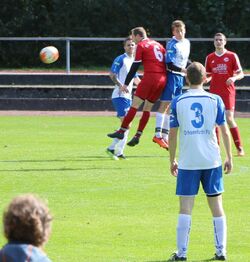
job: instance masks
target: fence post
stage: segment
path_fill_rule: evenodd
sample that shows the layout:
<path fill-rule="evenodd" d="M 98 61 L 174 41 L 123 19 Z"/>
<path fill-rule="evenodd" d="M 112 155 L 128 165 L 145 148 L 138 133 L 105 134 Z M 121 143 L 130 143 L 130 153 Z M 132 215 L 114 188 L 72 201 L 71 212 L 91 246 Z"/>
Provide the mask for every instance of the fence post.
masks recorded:
<path fill-rule="evenodd" d="M 70 39 L 66 39 L 66 73 L 69 74 L 70 74 L 70 69 L 71 71 L 70 66 Z"/>

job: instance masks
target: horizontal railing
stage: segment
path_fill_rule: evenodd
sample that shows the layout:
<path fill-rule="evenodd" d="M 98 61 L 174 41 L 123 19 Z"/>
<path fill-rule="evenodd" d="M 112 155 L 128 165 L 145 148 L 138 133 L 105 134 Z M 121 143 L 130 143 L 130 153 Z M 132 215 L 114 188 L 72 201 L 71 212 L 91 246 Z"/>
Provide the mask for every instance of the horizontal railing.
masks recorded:
<path fill-rule="evenodd" d="M 65 42 L 66 50 L 66 74 L 70 74 L 71 69 L 70 64 L 70 46 L 71 42 L 76 41 L 106 41 L 114 42 L 119 41 L 124 41 L 124 37 L 115 37 L 117 38 L 111 37 L 0 37 L 0 41 L 61 41 Z M 215 40 L 212 38 L 187 38 L 192 42 L 209 42 Z M 227 41 L 237 42 L 250 42 L 250 38 L 227 38 Z M 151 37 L 154 39 L 158 41 L 167 41 L 171 39 L 171 38 L 157 38 Z"/>

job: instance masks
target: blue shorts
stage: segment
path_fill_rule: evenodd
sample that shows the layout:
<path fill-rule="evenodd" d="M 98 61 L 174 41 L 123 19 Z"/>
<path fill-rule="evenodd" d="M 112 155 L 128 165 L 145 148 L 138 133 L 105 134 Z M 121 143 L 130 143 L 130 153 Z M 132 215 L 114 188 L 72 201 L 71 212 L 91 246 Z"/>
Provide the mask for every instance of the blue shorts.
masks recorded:
<path fill-rule="evenodd" d="M 204 192 L 208 195 L 214 195 L 222 193 L 224 191 L 224 187 L 222 173 L 222 166 L 218 166 L 220 167 L 210 169 L 202 170 L 192 170 L 178 169 L 177 183 L 176 188 L 176 195 L 183 196 L 193 196 L 198 194 L 200 184 L 201 182 Z"/>
<path fill-rule="evenodd" d="M 163 91 L 161 96 L 160 101 L 172 101 L 173 98 L 181 94 L 182 93 L 182 89 L 184 85 L 185 80 L 184 76 L 176 74 L 169 72 L 167 72 L 167 83 Z"/>
<path fill-rule="evenodd" d="M 131 107 L 132 101 L 133 100 L 122 97 L 116 97 L 118 98 L 113 98 L 112 101 L 114 107 L 117 113 L 117 117 L 124 117 L 127 113 L 130 107 Z"/>

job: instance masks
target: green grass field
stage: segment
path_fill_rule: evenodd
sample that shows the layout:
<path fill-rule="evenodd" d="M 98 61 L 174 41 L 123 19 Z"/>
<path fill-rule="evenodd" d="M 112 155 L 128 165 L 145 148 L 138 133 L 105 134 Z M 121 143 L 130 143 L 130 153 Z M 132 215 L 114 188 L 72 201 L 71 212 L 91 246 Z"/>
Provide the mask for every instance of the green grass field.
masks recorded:
<path fill-rule="evenodd" d="M 47 200 L 54 218 L 52 235 L 46 247 L 46 251 L 51 259 L 58 262 L 77 262 L 86 261 L 123 262 L 128 261 L 161 262 L 166 261 L 175 249 L 175 237 L 178 208 L 178 199 L 175 195 L 175 178 L 169 174 L 168 152 L 160 148 L 151 141 L 153 135 L 155 118 L 151 119 L 140 144 L 134 148 L 126 148 L 126 154 L 129 160 L 121 161 L 110 160 L 104 152 L 111 140 L 105 135 L 118 127 L 119 123 L 114 117 L 12 116 L 1 116 L 0 147 L 0 174 L 1 178 L 0 189 L 0 207 L 1 213 L 13 196 L 24 193 L 32 192 Z M 244 142 L 246 154 L 244 158 L 234 157 L 234 170 L 232 174 L 225 176 L 225 182 L 224 205 L 227 216 L 228 226 L 228 261 L 250 261 L 249 245 L 250 241 L 249 185 L 250 181 L 250 153 L 249 119 L 237 119 Z M 197 197 L 193 213 L 192 227 L 188 257 L 190 261 L 206 261 L 214 255 L 212 221 L 204 193 L 201 191 Z M 139 119 L 135 119 L 130 136 L 131 137 Z M 4 244 L 6 240 L 1 235 L 0 246 Z"/>

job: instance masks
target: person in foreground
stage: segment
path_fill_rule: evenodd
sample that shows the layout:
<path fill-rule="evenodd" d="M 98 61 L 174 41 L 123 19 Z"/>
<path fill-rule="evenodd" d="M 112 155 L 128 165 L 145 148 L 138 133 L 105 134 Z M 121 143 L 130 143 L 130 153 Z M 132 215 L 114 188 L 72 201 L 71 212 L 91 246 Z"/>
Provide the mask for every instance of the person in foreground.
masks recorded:
<path fill-rule="evenodd" d="M 215 130 L 217 124 L 221 131 L 225 149 L 226 157 L 224 164 L 224 173 L 230 173 L 233 165 L 232 160 L 230 133 L 226 123 L 224 105 L 222 99 L 218 96 L 204 91 L 202 85 L 206 78 L 206 71 L 203 65 L 197 62 L 193 62 L 187 69 L 187 81 L 189 85 L 189 91 L 173 99 L 171 105 L 169 143 L 170 163 L 170 171 L 173 176 L 177 177 L 176 193 L 179 197 L 180 208 L 179 212 L 177 230 L 177 250 L 168 261 L 186 261 L 191 223 L 191 216 L 195 197 L 198 193 L 200 184 L 201 183 L 207 199 L 213 218 L 215 249 L 215 257 L 211 260 L 226 260 L 226 252 L 227 232 L 226 217 L 223 209 L 222 200 L 222 192 L 224 191 L 222 171 L 222 164 L 219 145 L 218 146 Z M 177 163 L 176 157 L 177 137 L 179 129 L 179 159 Z"/>
<path fill-rule="evenodd" d="M 143 131 L 147 124 L 150 117 L 151 110 L 154 104 L 160 96 L 165 86 L 167 76 L 166 75 L 166 70 L 164 58 L 165 56 L 165 48 L 159 43 L 147 37 L 147 33 L 143 27 L 137 27 L 131 30 L 132 39 L 137 45 L 135 56 L 135 59 L 125 80 L 124 85 L 120 89 L 122 92 L 129 93 L 128 86 L 142 62 L 144 69 L 144 74 L 141 81 L 137 87 L 133 98 L 132 105 L 124 119 L 119 130 L 113 133 L 108 134 L 108 137 L 122 139 L 124 138 L 124 133 L 128 130 L 131 123 L 136 115 L 138 109 L 144 102 L 143 111 L 135 136 L 126 144 L 130 146 L 134 146 L 138 144 Z"/>
<path fill-rule="evenodd" d="M 43 262 L 52 262 L 42 250 L 50 235 L 52 218 L 46 205 L 43 201 L 31 194 L 16 196 L 10 203 L 3 215 L 4 234 L 7 239 L 8 243 L 1 248 L 0 253 L 0 261 L 3 262 Z"/>
<path fill-rule="evenodd" d="M 134 60 L 135 44 L 131 39 L 133 38 L 129 37 L 124 40 L 123 45 L 125 53 L 116 57 L 112 64 L 110 71 L 110 77 L 115 85 L 115 87 L 112 93 L 112 102 L 115 109 L 117 113 L 117 116 L 122 122 L 130 107 L 132 102 L 132 97 L 133 83 L 138 86 L 140 79 L 136 73 L 135 77 L 129 84 L 127 88 L 129 92 L 125 93 L 120 91 L 124 83 L 126 77 L 129 71 Z M 121 140 L 114 138 L 112 142 L 106 150 L 106 152 L 111 158 L 115 160 L 119 160 L 126 159 L 124 155 L 124 150 L 127 140 L 129 129 L 124 134 L 124 138 Z"/>
<path fill-rule="evenodd" d="M 207 82 L 211 81 L 210 84 L 210 92 L 219 95 L 222 99 L 225 105 L 226 109 L 226 117 L 234 143 L 236 147 L 238 156 L 243 156 L 245 155 L 238 126 L 234 118 L 235 102 L 236 93 L 235 86 L 235 81 L 242 79 L 244 75 L 239 59 L 236 53 L 229 51 L 225 48 L 227 42 L 225 34 L 220 33 L 216 33 L 214 37 L 214 41 L 215 51 L 207 56 L 206 59 L 205 65 L 207 73 Z M 219 134 L 217 129 L 217 133 L 218 143 L 219 141 Z"/>

